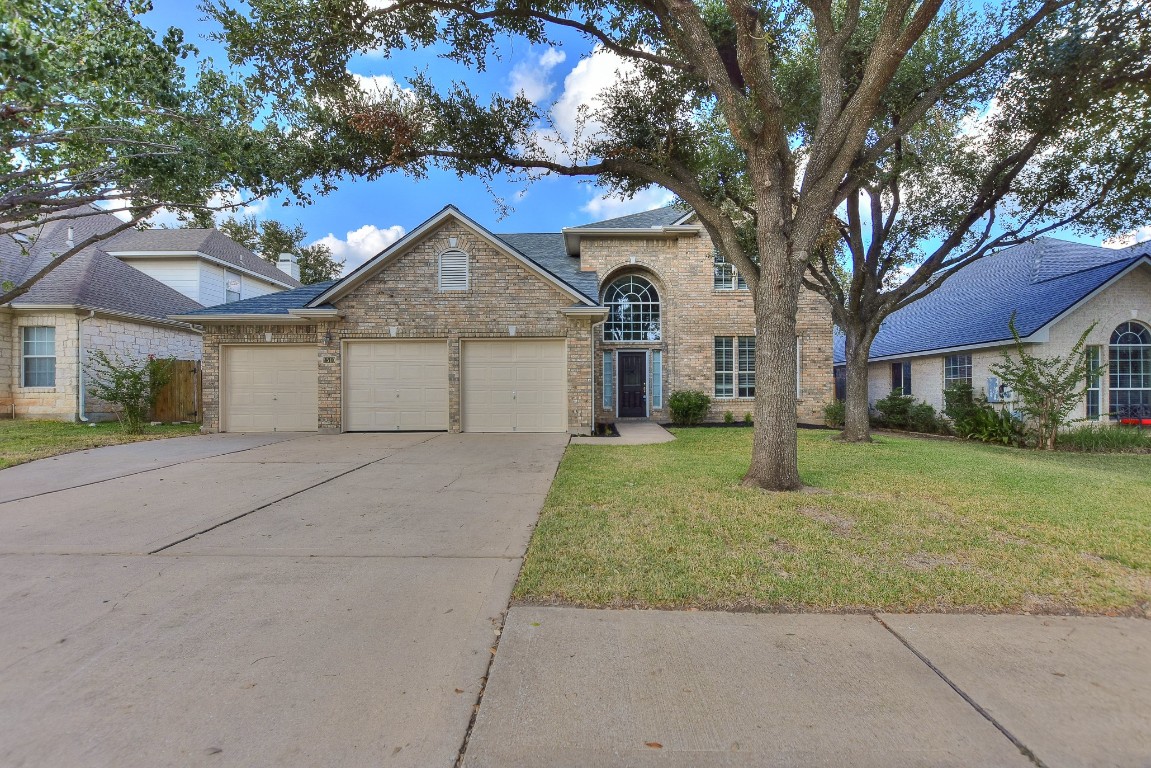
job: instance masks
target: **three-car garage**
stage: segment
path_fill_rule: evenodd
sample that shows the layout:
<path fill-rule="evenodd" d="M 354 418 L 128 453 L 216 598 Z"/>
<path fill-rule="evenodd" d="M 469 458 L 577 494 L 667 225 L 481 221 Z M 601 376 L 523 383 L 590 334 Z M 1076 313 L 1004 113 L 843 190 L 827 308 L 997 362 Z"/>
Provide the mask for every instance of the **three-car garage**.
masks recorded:
<path fill-rule="evenodd" d="M 346 340 L 342 347 L 342 431 L 446 431 L 451 428 L 452 344 L 457 345 L 459 429 L 466 432 L 564 432 L 568 430 L 567 349 L 564 339 L 390 339 Z M 224 345 L 221 352 L 222 429 L 226 431 L 316 431 L 318 423 L 319 351 L 315 345 L 271 344 Z"/>

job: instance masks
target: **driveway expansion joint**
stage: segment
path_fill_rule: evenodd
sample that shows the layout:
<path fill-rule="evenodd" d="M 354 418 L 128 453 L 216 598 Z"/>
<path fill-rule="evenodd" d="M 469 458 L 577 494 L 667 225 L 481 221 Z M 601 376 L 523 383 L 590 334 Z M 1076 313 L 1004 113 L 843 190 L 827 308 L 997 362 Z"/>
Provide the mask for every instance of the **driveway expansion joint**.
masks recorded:
<path fill-rule="evenodd" d="M 871 617 L 892 635 L 980 715 L 990 723 L 1038 768 L 1048 768 L 1044 762 L 1028 747 L 1002 724 L 991 714 L 953 681 L 926 656 L 917 649 L 897 631 L 885 622 L 878 615 L 873 613 Z"/>

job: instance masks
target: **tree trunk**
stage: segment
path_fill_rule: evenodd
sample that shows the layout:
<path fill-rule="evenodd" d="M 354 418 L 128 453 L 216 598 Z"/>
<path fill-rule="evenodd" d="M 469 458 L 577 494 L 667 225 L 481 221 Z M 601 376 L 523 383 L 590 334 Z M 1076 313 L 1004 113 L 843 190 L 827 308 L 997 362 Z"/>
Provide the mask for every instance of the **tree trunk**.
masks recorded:
<path fill-rule="evenodd" d="M 870 347 L 875 334 L 861 327 L 844 327 L 847 383 L 846 392 L 844 429 L 840 439 L 850 442 L 871 442 L 869 411 L 869 363 Z"/>
<path fill-rule="evenodd" d="M 797 462 L 797 355 L 796 318 L 798 310 L 799 273 L 790 266 L 790 259 L 776 257 L 761 259 L 761 272 L 754 298 L 756 326 L 756 394 L 754 432 L 751 465 L 743 480 L 744 485 L 775 491 L 790 491 L 802 488 Z"/>

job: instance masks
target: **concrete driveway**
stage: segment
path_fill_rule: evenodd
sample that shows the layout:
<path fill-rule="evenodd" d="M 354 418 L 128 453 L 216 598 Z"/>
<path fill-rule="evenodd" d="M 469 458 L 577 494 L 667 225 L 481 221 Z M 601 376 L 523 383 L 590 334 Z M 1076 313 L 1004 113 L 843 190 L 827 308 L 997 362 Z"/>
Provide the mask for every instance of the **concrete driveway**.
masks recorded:
<path fill-rule="evenodd" d="M 363 435 L 214 435 L 113 447 L 50 459 L 0 472 L 0 764 L 4 766 L 451 766 L 456 762 L 490 659 L 496 633 L 535 520 L 568 439 L 562 435 L 367 434 Z"/>

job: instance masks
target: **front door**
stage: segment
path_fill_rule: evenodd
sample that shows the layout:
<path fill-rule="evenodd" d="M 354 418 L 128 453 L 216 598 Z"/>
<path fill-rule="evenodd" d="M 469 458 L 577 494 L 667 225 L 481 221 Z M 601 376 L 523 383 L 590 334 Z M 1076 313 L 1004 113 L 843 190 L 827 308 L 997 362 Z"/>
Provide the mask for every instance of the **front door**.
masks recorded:
<path fill-rule="evenodd" d="M 620 351 L 618 355 L 618 363 L 620 371 L 619 380 L 619 398 L 618 417 L 647 417 L 646 388 L 647 379 L 646 370 L 646 352 Z"/>

